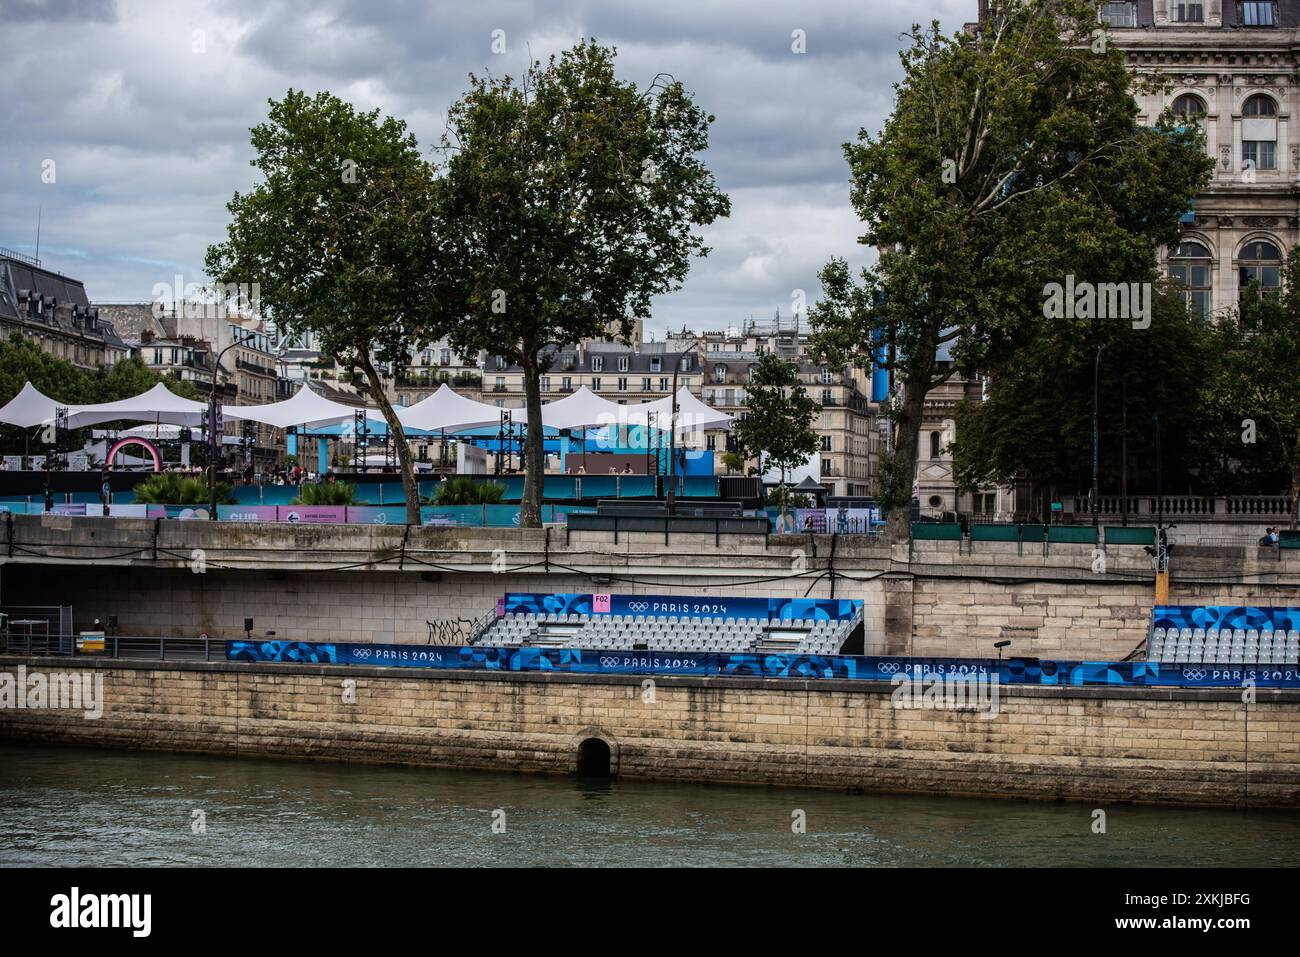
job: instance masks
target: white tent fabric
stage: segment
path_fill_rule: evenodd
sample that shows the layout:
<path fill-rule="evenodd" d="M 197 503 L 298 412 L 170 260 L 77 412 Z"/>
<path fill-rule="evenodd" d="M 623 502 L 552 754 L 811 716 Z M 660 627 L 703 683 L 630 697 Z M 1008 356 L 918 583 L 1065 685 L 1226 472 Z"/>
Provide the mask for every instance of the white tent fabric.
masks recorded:
<path fill-rule="evenodd" d="M 55 417 L 55 410 L 59 407 L 59 403 L 43 394 L 27 381 L 18 394 L 0 409 L 0 423 L 29 428 L 52 421 Z"/>
<path fill-rule="evenodd" d="M 584 385 L 575 392 L 561 399 L 544 404 L 542 408 L 543 426 L 559 429 L 568 429 L 644 423 L 644 417 L 637 419 L 632 411 L 640 407 L 623 405 L 601 397 Z"/>
<path fill-rule="evenodd" d="M 182 398 L 174 394 L 162 383 L 158 383 L 143 394 L 130 398 L 107 403 L 72 407 L 69 411 L 68 421 L 69 427 L 76 428 L 119 420 L 125 420 L 191 426 L 203 425 L 206 409 L 204 402 Z"/>
<path fill-rule="evenodd" d="M 733 416 L 712 408 L 699 399 L 684 386 L 677 391 L 677 412 L 675 429 L 679 432 L 688 432 L 698 429 L 730 429 L 734 420 Z M 656 426 L 666 429 L 672 410 L 672 395 L 638 407 L 640 415 L 645 416 L 652 412 L 656 413 Z"/>
<path fill-rule="evenodd" d="M 460 430 L 499 425 L 501 411 L 509 412 L 512 416 L 521 412 L 517 409 L 504 409 L 464 397 L 443 383 L 437 391 L 414 405 L 398 412 L 398 418 L 403 426 L 431 432 L 442 431 L 454 432 Z"/>
<path fill-rule="evenodd" d="M 359 409 L 326 398 L 313 391 L 304 383 L 296 394 L 289 399 L 278 402 L 255 406 L 223 405 L 223 417 L 232 420 L 253 420 L 278 428 L 298 427 L 315 428 L 336 424 L 352 418 Z"/>

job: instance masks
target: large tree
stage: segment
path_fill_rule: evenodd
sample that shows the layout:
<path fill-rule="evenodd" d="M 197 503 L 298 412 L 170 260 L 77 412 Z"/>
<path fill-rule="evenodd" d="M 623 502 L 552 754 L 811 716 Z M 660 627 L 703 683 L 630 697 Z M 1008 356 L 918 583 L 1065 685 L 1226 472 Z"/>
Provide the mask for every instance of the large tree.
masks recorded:
<path fill-rule="evenodd" d="M 450 318 L 442 330 L 462 354 L 484 350 L 520 366 L 523 372 L 527 410 L 526 469 L 520 525 L 539 526 L 544 472 L 541 382 L 559 347 L 595 336 L 629 337 L 634 319 L 649 317 L 652 297 L 681 287 L 693 258 L 709 252 L 694 228 L 729 214 L 729 202 L 700 158 L 713 119 L 698 107 L 680 82 L 660 75 L 645 89 L 614 75 L 615 50 L 584 41 L 558 58 L 532 63 L 522 79 L 470 77 L 470 90 L 451 108 L 444 140 L 445 174 L 439 181 L 440 261 L 447 265 L 441 298 Z"/>
<path fill-rule="evenodd" d="M 764 467 L 779 469 L 782 475 L 780 498 L 784 517 L 788 495 L 784 480 L 786 471 L 806 463 L 820 448 L 820 438 L 811 426 L 821 411 L 817 402 L 810 397 L 800 382 L 798 364 L 767 352 L 758 360 L 746 388 L 747 415 L 736 423 L 733 430 L 738 450 L 746 458 L 758 458 L 760 475 Z"/>
<path fill-rule="evenodd" d="M 213 281 L 223 284 L 258 283 L 261 302 L 279 329 L 291 335 L 315 333 L 322 352 L 360 375 L 357 385 L 381 410 L 397 448 L 406 500 L 408 523 L 419 524 L 419 494 L 404 431 L 385 393 L 380 365 L 405 366 L 412 347 L 433 337 L 429 330 L 436 316 L 433 280 L 437 270 L 433 194 L 435 173 L 401 120 L 358 110 L 327 92 L 311 96 L 291 89 L 281 101 L 270 101 L 268 120 L 252 129 L 253 161 L 263 178 L 248 194 L 236 193 L 228 207 L 232 217 L 227 241 L 209 247 L 206 264 Z"/>
<path fill-rule="evenodd" d="M 1198 132 L 1162 117 L 1152 126 L 1140 126 L 1123 55 L 1098 30 L 1095 4 L 1086 0 L 1003 3 L 976 29 L 945 37 L 936 25 L 912 28 L 910 45 L 901 53 L 903 72 L 893 113 L 878 137 L 864 131 L 845 148 L 852 179 L 851 202 L 867 228 L 859 241 L 878 250 L 879 261 L 856 279 L 842 260 L 833 260 L 822 273 L 824 296 L 811 313 L 819 345 L 828 355 L 868 363 L 879 346 L 896 388 L 891 410 L 893 491 L 887 533 L 895 541 L 909 536 L 908 511 L 926 395 L 948 377 L 1002 361 L 1026 340 L 1026 331 L 1048 320 L 1044 300 L 1049 284 L 1146 282 L 1155 278 L 1155 248 L 1177 237 L 1178 221 L 1211 169 Z M 936 351 L 950 343 L 955 363 L 940 363 Z M 1083 320 L 1090 329 L 1125 318 Z"/>
<path fill-rule="evenodd" d="M 1300 246 L 1292 250 L 1284 267 L 1281 291 L 1261 291 L 1256 283 L 1246 288 L 1239 308 L 1222 317 L 1212 333 L 1212 348 L 1220 360 L 1214 376 L 1204 383 L 1219 415 L 1218 421 L 1228 437 L 1221 447 L 1221 455 L 1252 467 L 1257 474 L 1280 473 L 1284 476 L 1279 489 L 1290 492 L 1292 529 L 1300 525 Z"/>
<path fill-rule="evenodd" d="M 1085 323 L 1048 322 L 1026 332 L 1026 339 L 994 368 L 986 364 L 987 398 L 960 402 L 955 414 L 956 436 L 952 445 L 955 473 L 963 490 L 1027 482 L 1038 494 L 1027 505 L 1045 517 L 1047 498 L 1091 487 L 1094 371 L 1097 377 L 1100 493 L 1149 492 L 1157 488 L 1154 434 L 1157 420 L 1162 437 L 1162 469 L 1166 491 L 1192 492 L 1193 475 L 1199 472 L 1198 441 L 1208 418 L 1198 397 L 1212 365 L 1208 328 L 1200 317 L 1192 315 L 1179 292 L 1164 289 L 1153 297 L 1150 328 L 1138 330 L 1123 322 L 1107 322 L 1092 330 Z M 1202 477 L 1199 491 L 1213 490 Z"/>

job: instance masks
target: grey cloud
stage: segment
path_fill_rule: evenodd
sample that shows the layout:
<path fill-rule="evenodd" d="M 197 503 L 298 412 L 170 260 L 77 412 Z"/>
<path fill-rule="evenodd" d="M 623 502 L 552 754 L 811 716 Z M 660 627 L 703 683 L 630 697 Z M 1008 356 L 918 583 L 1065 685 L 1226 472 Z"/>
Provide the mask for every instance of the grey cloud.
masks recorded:
<path fill-rule="evenodd" d="M 0 23 L 18 23 L 36 21 L 57 21 L 92 20 L 111 22 L 117 19 L 117 0 L 0 0 Z"/>
<path fill-rule="evenodd" d="M 30 251 L 38 207 L 43 219 L 42 256 L 48 265 L 86 280 L 92 299 L 142 299 L 177 270 L 198 280 L 206 246 L 224 237 L 229 196 L 254 182 L 247 131 L 288 88 L 323 89 L 406 120 L 425 148 L 435 145 L 447 107 L 466 90 L 469 72 L 519 75 L 531 54 L 540 59 L 587 35 L 619 47 L 619 74 L 643 84 L 662 71 L 674 74 L 716 118 L 707 161 L 733 200 L 733 215 L 705 232 L 714 252 L 694 267 L 683 290 L 658 300 L 649 328 L 661 334 L 669 325 L 723 326 L 788 308 L 793 288 L 817 295 L 816 271 L 833 254 L 864 264 L 872 254 L 855 242 L 861 230 L 848 205 L 848 173 L 840 147 L 862 128 L 877 129 L 891 108 L 900 35 L 913 22 L 939 17 L 950 31 L 973 17 L 977 0 L 928 0 L 924 10 L 862 0 L 807 3 L 701 3 L 696 0 L 658 0 L 654 4 L 504 0 L 482 2 L 191 0 L 141 7 L 74 0 L 47 4 L 2 0 L 10 61 L 0 81 L 0 122 L 17 135 L 0 154 L 0 245 Z M 58 183 L 41 183 L 43 160 L 57 160 Z M 792 53 L 790 32 L 806 30 L 807 54 Z M 505 30 L 506 54 L 491 53 L 492 30 Z"/>

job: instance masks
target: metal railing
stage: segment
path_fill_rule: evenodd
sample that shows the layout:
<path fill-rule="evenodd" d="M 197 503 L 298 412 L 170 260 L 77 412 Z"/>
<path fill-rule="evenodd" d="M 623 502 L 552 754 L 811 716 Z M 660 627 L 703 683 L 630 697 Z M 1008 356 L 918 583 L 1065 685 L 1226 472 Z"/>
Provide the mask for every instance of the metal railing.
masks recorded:
<path fill-rule="evenodd" d="M 32 635 L 8 633 L 0 633 L 0 653 L 18 656 L 62 656 L 103 657 L 117 659 L 171 660 L 226 660 L 226 639 L 129 636 L 105 636 L 103 652 L 77 652 L 77 635 L 69 634 Z"/>

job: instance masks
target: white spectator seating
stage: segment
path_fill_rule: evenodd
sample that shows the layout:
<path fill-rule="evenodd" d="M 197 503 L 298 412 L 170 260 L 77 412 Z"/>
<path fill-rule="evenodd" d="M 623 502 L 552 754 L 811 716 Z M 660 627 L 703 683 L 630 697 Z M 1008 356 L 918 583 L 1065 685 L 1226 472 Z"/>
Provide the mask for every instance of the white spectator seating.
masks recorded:
<path fill-rule="evenodd" d="M 1154 628 L 1148 642 L 1147 657 L 1149 661 L 1169 664 L 1264 665 L 1300 665 L 1300 630 L 1278 631 L 1198 629 L 1172 629 Z"/>
<path fill-rule="evenodd" d="M 862 617 L 844 621 L 738 618 L 719 619 L 669 616 L 661 617 L 606 615 L 539 615 L 516 613 L 499 618 L 481 633 L 475 643 L 490 646 L 566 647 L 587 650 L 633 651 L 644 645 L 644 650 L 657 652 L 782 653 L 805 655 L 836 655 Z"/>

